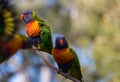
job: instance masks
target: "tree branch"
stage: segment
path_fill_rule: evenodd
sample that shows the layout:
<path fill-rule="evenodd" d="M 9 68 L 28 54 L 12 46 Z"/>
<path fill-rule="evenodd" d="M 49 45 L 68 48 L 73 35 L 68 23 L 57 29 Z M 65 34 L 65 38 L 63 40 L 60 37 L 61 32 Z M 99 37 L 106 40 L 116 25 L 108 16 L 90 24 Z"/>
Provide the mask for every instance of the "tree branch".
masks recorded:
<path fill-rule="evenodd" d="M 61 71 L 51 63 L 47 57 L 47 55 L 48 53 L 36 50 L 35 53 L 40 56 L 45 63 L 52 69 L 61 75 L 68 79 L 72 80 L 74 82 L 81 82 L 79 80 L 71 76 L 67 75 Z"/>

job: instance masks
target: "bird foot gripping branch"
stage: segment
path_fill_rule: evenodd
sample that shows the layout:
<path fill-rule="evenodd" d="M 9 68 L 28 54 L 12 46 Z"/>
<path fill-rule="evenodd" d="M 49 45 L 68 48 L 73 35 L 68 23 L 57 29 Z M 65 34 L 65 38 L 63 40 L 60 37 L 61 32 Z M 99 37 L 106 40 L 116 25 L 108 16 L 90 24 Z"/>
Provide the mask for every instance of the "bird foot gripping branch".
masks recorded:
<path fill-rule="evenodd" d="M 36 50 L 40 51 L 40 48 L 33 46 L 32 45 L 33 52 L 34 54 Z"/>
<path fill-rule="evenodd" d="M 60 72 L 64 72 L 60 69 L 56 72 L 59 74 Z"/>
<path fill-rule="evenodd" d="M 69 73 L 65 74 L 64 78 L 65 76 L 65 79 L 67 79 L 69 74 L 67 74 Z"/>
<path fill-rule="evenodd" d="M 70 74 L 70 71 L 67 72 L 69 73 L 65 73 L 65 79 L 67 79 Z"/>
<path fill-rule="evenodd" d="M 66 72 L 64 77 L 66 78 L 64 79 L 67 79 L 70 73 L 69 71 L 67 74 Z M 56 72 L 59 74 L 61 73 L 59 72 L 63 72 L 62 69 L 60 69 Z"/>

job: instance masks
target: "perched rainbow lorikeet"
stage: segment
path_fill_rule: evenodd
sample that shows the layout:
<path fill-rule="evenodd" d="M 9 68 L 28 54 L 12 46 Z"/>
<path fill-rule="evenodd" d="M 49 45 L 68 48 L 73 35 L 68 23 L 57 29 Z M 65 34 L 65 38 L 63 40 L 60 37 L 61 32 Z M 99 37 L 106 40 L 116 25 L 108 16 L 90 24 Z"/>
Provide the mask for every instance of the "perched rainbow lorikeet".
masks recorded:
<path fill-rule="evenodd" d="M 27 36 L 32 42 L 34 46 L 42 51 L 45 51 L 51 54 L 52 48 L 53 48 L 52 41 L 51 32 L 50 28 L 42 19 L 38 18 L 35 12 L 30 10 L 24 10 L 20 16 L 20 18 L 24 21 L 25 25 L 25 29 Z"/>
<path fill-rule="evenodd" d="M 60 35 L 56 37 L 55 48 L 52 49 L 52 54 L 55 60 L 56 61 L 59 68 L 61 70 L 65 73 L 70 75 L 78 79 L 82 82 L 83 82 L 83 79 L 81 70 L 79 61 L 76 53 L 73 49 L 69 48 L 68 43 L 65 37 L 66 36 Z"/>
<path fill-rule="evenodd" d="M 0 47 L 1 45 L 0 50 L 0 63 L 1 63 L 6 60 L 14 54 L 20 49 L 25 49 L 29 48 L 29 50 L 32 46 L 32 43 L 31 42 L 26 36 L 18 34 L 15 34 L 11 40 L 9 41 L 0 43 Z"/>

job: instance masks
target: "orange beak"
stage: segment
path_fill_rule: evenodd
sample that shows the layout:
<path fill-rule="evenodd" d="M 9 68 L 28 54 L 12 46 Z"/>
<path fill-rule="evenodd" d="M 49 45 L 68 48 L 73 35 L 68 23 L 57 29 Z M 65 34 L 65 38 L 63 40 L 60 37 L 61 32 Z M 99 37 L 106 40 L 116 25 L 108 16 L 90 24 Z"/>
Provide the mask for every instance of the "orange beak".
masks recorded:
<path fill-rule="evenodd" d="M 20 16 L 21 20 L 25 19 L 24 18 L 24 15 L 22 13 Z"/>
<path fill-rule="evenodd" d="M 61 38 L 60 40 L 60 43 L 63 47 L 64 43 L 64 42 Z"/>

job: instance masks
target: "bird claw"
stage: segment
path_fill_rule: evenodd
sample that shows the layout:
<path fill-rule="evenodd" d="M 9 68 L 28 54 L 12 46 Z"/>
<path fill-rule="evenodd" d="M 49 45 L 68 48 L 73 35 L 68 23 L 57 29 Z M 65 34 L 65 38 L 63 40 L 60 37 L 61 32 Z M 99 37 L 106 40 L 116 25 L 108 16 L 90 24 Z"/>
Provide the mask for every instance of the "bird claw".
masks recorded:
<path fill-rule="evenodd" d="M 36 47 L 33 47 L 33 54 L 37 49 L 39 52 L 40 49 Z"/>
<path fill-rule="evenodd" d="M 64 74 L 66 75 L 64 76 L 66 80 L 68 78 L 69 72 Z M 60 69 L 56 72 L 59 74 L 60 72 L 64 72 Z"/>
<path fill-rule="evenodd" d="M 33 53 L 35 53 L 36 50 L 40 50 L 38 49 L 33 49 Z"/>
<path fill-rule="evenodd" d="M 70 70 L 66 73 L 65 74 L 65 79 L 69 78 L 68 77 L 69 74 L 70 76 Z"/>
<path fill-rule="evenodd" d="M 69 73 L 65 73 L 65 76 L 64 76 L 66 80 L 68 77 Z"/>
<path fill-rule="evenodd" d="M 58 74 L 63 71 L 60 69 L 57 71 Z"/>

